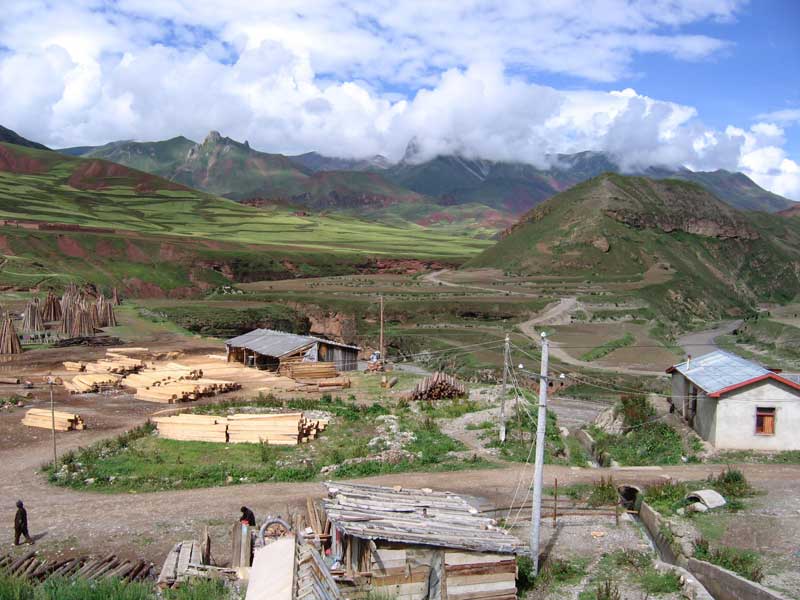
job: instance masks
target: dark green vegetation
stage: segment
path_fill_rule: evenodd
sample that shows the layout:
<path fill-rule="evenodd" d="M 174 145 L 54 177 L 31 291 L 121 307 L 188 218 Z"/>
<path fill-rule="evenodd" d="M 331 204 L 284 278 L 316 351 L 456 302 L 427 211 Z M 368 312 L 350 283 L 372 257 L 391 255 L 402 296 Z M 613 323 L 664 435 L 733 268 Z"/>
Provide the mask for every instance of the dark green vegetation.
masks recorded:
<path fill-rule="evenodd" d="M 734 572 L 741 576 L 759 583 L 763 577 L 763 566 L 761 557 L 757 552 L 724 546 L 711 547 L 707 540 L 701 539 L 694 543 L 694 557 L 714 564 Z"/>
<path fill-rule="evenodd" d="M 45 146 L 27 139 L 17 134 L 16 132 L 4 127 L 0 124 L 0 142 L 3 142 L 16 145 L 45 150 L 49 149 Z"/>
<path fill-rule="evenodd" d="M 517 556 L 517 563 L 518 570 L 516 583 L 519 592 L 526 592 L 534 590 L 540 593 L 552 592 L 562 585 L 571 585 L 579 582 L 586 573 L 586 565 L 584 561 L 555 559 L 546 561 L 542 566 L 538 575 L 534 576 L 532 560 L 527 556 Z"/>
<path fill-rule="evenodd" d="M 615 408 L 615 414 L 623 419 L 623 432 L 619 434 L 610 434 L 593 425 L 588 429 L 595 441 L 595 458 L 606 467 L 613 460 L 623 466 L 644 465 L 679 464 L 682 456 L 689 453 L 683 446 L 683 442 L 678 432 L 668 425 L 656 419 L 656 411 L 644 395 L 623 395 Z"/>
<path fill-rule="evenodd" d="M 0 574 L 0 600 L 155 600 L 159 599 L 166 600 L 230 600 L 234 597 L 221 581 L 203 580 L 190 581 L 179 588 L 165 590 L 157 594 L 152 584 L 136 582 L 124 584 L 115 579 L 101 579 L 94 581 L 82 579 L 62 579 L 52 578 L 39 585 L 34 585 L 24 580 Z"/>
<path fill-rule="evenodd" d="M 299 334 L 309 334 L 309 320 L 297 311 L 277 303 L 269 304 L 256 308 L 247 308 L 225 307 L 217 304 L 209 305 L 205 303 L 184 302 L 177 306 L 154 306 L 139 310 L 147 318 L 168 320 L 193 333 L 219 337 L 231 337 L 245 333 L 256 328 L 267 328 Z"/>
<path fill-rule="evenodd" d="M 655 180 L 606 174 L 569 189 L 532 210 L 497 244 L 468 262 L 467 267 L 495 267 L 530 275 L 579 276 L 598 282 L 626 279 L 634 284 L 630 294 L 646 301 L 655 314 L 672 322 L 691 325 L 692 319 L 711 320 L 751 312 L 758 301 L 789 302 L 800 292 L 800 279 L 792 266 L 800 259 L 800 225 L 796 220 L 760 213 L 742 213 L 721 202 L 698 185 L 677 180 Z"/>
<path fill-rule="evenodd" d="M 448 453 L 466 450 L 461 443 L 442 434 L 432 418 L 399 406 L 393 412 L 379 404 L 367 406 L 325 396 L 320 400 L 295 400 L 283 401 L 268 397 L 196 407 L 198 413 L 226 414 L 226 411 L 247 406 L 251 410 L 291 409 L 296 410 L 321 410 L 333 414 L 335 421 L 320 438 L 309 444 L 292 447 L 257 444 L 225 444 L 168 440 L 157 437 L 154 426 L 149 424 L 112 439 L 64 454 L 55 471 L 50 464 L 45 470 L 51 483 L 74 488 L 116 493 L 134 490 L 141 492 L 206 487 L 270 481 L 308 481 L 332 476 L 346 478 L 418 470 L 432 471 L 482 467 L 489 464 L 476 458 L 460 459 Z M 376 456 L 392 442 L 392 435 L 384 424 L 387 419 L 396 419 L 400 431 L 409 432 L 409 440 L 392 460 Z M 333 472 L 322 474 L 320 469 L 339 464 Z M 370 445 L 370 440 L 380 436 L 384 441 Z"/>
<path fill-rule="evenodd" d="M 676 514 L 677 510 L 686 506 L 689 502 L 685 499 L 687 494 L 698 489 L 702 486 L 716 490 L 725 498 L 727 503 L 725 507 L 726 511 L 736 511 L 742 508 L 742 500 L 757 493 L 750 485 L 741 471 L 734 468 L 728 467 L 716 476 L 711 476 L 700 482 L 684 482 L 670 481 L 647 488 L 644 495 L 644 500 L 655 510 L 667 516 Z"/>

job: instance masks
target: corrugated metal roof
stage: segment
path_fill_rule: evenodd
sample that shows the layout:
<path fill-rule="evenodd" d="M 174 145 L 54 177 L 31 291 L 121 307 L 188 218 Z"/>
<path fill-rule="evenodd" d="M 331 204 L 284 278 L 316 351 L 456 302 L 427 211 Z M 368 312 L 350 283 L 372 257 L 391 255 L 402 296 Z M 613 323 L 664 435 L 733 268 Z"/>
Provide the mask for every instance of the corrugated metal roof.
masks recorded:
<path fill-rule="evenodd" d="M 740 357 L 724 351 L 720 350 L 698 357 L 674 366 L 671 370 L 676 370 L 682 374 L 699 388 L 710 394 L 751 380 L 770 375 L 772 372 L 757 364 Z"/>
<path fill-rule="evenodd" d="M 291 353 L 320 342 L 339 347 L 359 350 L 358 346 L 350 346 L 310 336 L 304 336 L 268 329 L 256 329 L 245 334 L 227 340 L 226 345 L 239 348 L 246 348 L 263 355 L 278 357 Z"/>
<path fill-rule="evenodd" d="M 357 484 L 326 482 L 330 497 L 322 502 L 329 520 L 344 533 L 358 538 L 484 552 L 511 554 L 524 552 L 525 546 L 521 541 L 498 526 L 494 520 L 483 515 L 462 498 L 452 493 L 427 490 L 403 489 Z"/>

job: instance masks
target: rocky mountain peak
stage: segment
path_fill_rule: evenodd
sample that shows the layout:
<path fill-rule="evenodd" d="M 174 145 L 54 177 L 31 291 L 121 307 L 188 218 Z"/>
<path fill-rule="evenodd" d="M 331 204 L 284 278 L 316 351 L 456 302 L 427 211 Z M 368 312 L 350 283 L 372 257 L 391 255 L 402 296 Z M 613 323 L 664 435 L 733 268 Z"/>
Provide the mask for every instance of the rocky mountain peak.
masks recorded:
<path fill-rule="evenodd" d="M 214 145 L 219 143 L 222 139 L 221 135 L 217 130 L 212 130 L 206 137 L 203 143 L 205 145 Z"/>

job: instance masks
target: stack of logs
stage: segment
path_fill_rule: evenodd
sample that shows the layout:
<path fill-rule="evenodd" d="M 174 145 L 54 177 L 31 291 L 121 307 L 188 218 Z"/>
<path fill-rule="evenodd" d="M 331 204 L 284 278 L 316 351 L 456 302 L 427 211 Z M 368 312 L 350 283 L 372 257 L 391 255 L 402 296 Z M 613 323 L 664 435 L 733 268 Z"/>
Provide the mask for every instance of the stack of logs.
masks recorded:
<path fill-rule="evenodd" d="M 156 417 L 152 420 L 157 426 L 159 437 L 184 441 L 200 441 L 224 443 L 265 443 L 269 445 L 297 445 L 315 439 L 327 426 L 328 420 L 307 419 L 303 413 L 285 413 L 283 414 L 233 414 L 226 417 L 209 415 L 182 414 L 165 417 Z"/>
<path fill-rule="evenodd" d="M 43 304 L 42 317 L 45 322 L 53 322 L 60 321 L 62 317 L 62 313 L 61 304 L 58 298 L 49 290 Z"/>
<path fill-rule="evenodd" d="M 113 554 L 100 559 L 92 559 L 88 557 L 73 558 L 53 561 L 39 558 L 33 550 L 21 556 L 16 557 L 10 553 L 0 557 L 0 571 L 11 576 L 35 582 L 43 582 L 51 577 L 75 579 L 97 580 L 103 578 L 117 578 L 125 582 L 142 581 L 151 577 L 153 564 L 143 560 L 127 560 L 119 558 Z"/>
<path fill-rule="evenodd" d="M 22 354 L 22 347 L 13 322 L 9 315 L 5 314 L 2 319 L 2 327 L 0 330 L 0 354 Z"/>
<path fill-rule="evenodd" d="M 180 402 L 194 401 L 203 396 L 211 396 L 241 389 L 241 384 L 237 382 L 201 378 L 191 381 L 179 381 L 168 383 L 158 387 L 147 388 L 138 388 L 135 397 L 140 400 L 170 404 Z"/>
<path fill-rule="evenodd" d="M 338 374 L 334 363 L 326 362 L 299 362 L 295 363 L 289 363 L 285 365 L 281 365 L 281 374 L 287 375 L 293 379 L 301 381 L 306 380 L 318 380 L 335 378 Z"/>
<path fill-rule="evenodd" d="M 27 304 L 23 314 L 22 325 L 22 331 L 26 333 L 39 333 L 45 331 L 44 321 L 38 298 L 32 298 Z"/>
<path fill-rule="evenodd" d="M 70 381 L 64 381 L 65 388 L 71 393 L 98 393 L 108 388 L 117 387 L 122 377 L 112 373 L 89 373 L 76 376 Z"/>
<path fill-rule="evenodd" d="M 70 337 L 86 337 L 94 335 L 98 328 L 116 325 L 116 319 L 113 308 L 114 300 L 108 300 L 102 294 L 96 293 L 88 288 L 81 289 L 74 285 L 69 285 L 65 291 L 60 304 L 62 314 L 59 332 Z"/>
<path fill-rule="evenodd" d="M 467 395 L 467 389 L 464 383 L 460 382 L 454 377 L 441 372 L 437 372 L 427 377 L 416 385 L 408 395 L 408 400 L 431 400 L 450 399 L 462 397 Z"/>
<path fill-rule="evenodd" d="M 29 409 L 21 423 L 28 426 L 49 429 L 54 427 L 56 431 L 62 431 L 81 430 L 85 429 L 85 424 L 82 418 L 77 414 L 58 411 L 51 412 L 50 410 L 42 409 Z"/>

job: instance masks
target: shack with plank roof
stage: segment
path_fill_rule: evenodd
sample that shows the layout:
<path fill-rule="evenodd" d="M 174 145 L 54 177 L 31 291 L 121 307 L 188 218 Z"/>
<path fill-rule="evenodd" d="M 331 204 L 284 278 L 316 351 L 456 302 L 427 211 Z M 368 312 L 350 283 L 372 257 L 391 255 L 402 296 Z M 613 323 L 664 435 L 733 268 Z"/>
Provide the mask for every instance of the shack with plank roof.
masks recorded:
<path fill-rule="evenodd" d="M 240 362 L 248 366 L 275 371 L 292 364 L 303 363 L 331 363 L 337 371 L 352 371 L 357 369 L 359 347 L 340 343 L 315 337 L 299 335 L 267 329 L 257 329 L 226 341 L 227 358 L 228 362 Z"/>

